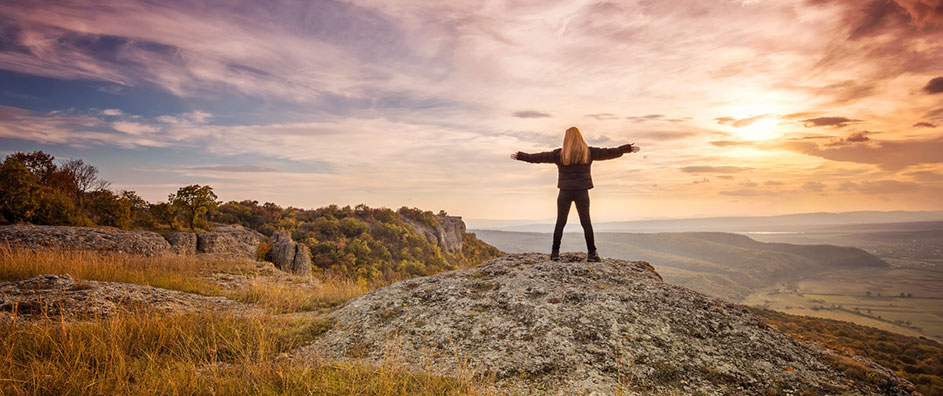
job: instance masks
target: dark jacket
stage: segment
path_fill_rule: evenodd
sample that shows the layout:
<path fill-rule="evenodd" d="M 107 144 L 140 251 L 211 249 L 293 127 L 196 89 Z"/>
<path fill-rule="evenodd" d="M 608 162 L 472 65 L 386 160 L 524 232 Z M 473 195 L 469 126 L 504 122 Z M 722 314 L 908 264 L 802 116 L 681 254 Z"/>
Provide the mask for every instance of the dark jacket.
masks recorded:
<path fill-rule="evenodd" d="M 555 163 L 558 167 L 558 182 L 557 187 L 561 189 L 590 189 L 594 187 L 591 175 L 591 165 L 593 161 L 613 159 L 621 157 L 625 153 L 629 153 L 632 146 L 628 144 L 614 148 L 605 148 L 589 147 L 591 156 L 591 160 L 587 164 L 561 165 L 560 158 L 561 149 L 559 148 L 552 151 L 531 154 L 520 152 L 517 153 L 517 159 L 523 161 L 533 163 Z"/>

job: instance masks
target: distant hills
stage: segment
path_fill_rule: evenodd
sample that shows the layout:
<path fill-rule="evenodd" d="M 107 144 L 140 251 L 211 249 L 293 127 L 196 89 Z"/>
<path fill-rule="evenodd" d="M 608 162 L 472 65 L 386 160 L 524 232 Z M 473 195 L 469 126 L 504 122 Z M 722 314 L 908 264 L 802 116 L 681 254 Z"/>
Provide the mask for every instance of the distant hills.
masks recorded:
<path fill-rule="evenodd" d="M 744 216 L 632 221 L 594 223 L 594 229 L 598 232 L 671 232 L 694 231 L 750 232 L 787 232 L 812 231 L 820 229 L 868 224 L 906 223 L 913 227 L 918 225 L 911 223 L 941 223 L 933 226 L 938 229 L 943 222 L 943 211 L 857 211 L 853 212 L 829 213 L 825 212 L 792 214 L 773 216 Z M 552 222 L 540 223 L 531 223 L 507 221 L 465 219 L 472 230 L 487 229 L 506 231 L 533 232 L 552 232 L 553 226 Z M 568 231 L 579 231 L 579 222 L 572 222 L 567 227 Z"/>
<path fill-rule="evenodd" d="M 667 281 L 713 295 L 739 301 L 756 290 L 777 283 L 820 272 L 838 269 L 888 267 L 888 263 L 858 248 L 827 245 L 798 245 L 783 243 L 762 243 L 743 235 L 714 232 L 654 233 L 601 233 L 596 234 L 597 247 L 604 256 L 622 259 L 647 261 L 653 264 Z M 512 253 L 549 250 L 551 234 L 480 230 L 475 233 L 479 238 L 505 252 Z M 586 251 L 581 234 L 571 233 L 564 237 L 562 251 Z"/>

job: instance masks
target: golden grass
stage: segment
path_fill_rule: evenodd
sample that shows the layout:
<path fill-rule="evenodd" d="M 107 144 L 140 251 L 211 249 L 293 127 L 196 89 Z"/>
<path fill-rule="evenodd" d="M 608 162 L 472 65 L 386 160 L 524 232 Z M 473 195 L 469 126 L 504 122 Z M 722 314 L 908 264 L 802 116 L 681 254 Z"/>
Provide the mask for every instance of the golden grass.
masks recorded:
<path fill-rule="evenodd" d="M 276 356 L 308 342 L 332 325 L 323 319 L 290 319 L 271 316 L 241 317 L 224 314 L 204 313 L 161 316 L 139 311 L 90 322 L 66 322 L 46 321 L 0 324 L 0 394 L 5 395 L 234 395 L 238 394 L 321 395 L 456 395 L 475 394 L 473 382 L 410 372 L 395 364 L 383 364 L 378 367 L 352 363 L 277 360 Z"/>
<path fill-rule="evenodd" d="M 323 276 L 319 285 L 313 287 L 304 282 L 280 282 L 264 276 L 252 277 L 253 264 L 242 261 L 181 256 L 144 257 L 104 252 L 57 250 L 16 250 L 0 243 L 0 281 L 15 281 L 41 274 L 71 274 L 75 279 L 132 283 L 207 295 L 223 295 L 240 301 L 258 304 L 268 309 L 251 316 L 214 312 L 186 313 L 168 316 L 146 311 L 127 312 L 90 321 L 71 322 L 54 319 L 22 320 L 14 315 L 12 321 L 0 322 L 0 396 L 11 395 L 368 395 L 481 395 L 482 382 L 466 375 L 447 377 L 408 370 L 402 362 L 390 360 L 374 365 L 316 359 L 309 361 L 275 359 L 278 355 L 309 342 L 332 325 L 329 320 L 307 316 L 285 316 L 278 313 L 328 309 L 393 281 L 359 282 L 336 276 Z M 251 276 L 246 287 L 226 291 L 203 277 L 217 271 Z"/>
<path fill-rule="evenodd" d="M 107 252 L 56 249 L 30 250 L 11 249 L 8 245 L 0 244 L 0 281 L 16 281 L 42 274 L 69 274 L 79 280 L 110 281 L 144 285 L 210 296 L 223 296 L 241 302 L 259 304 L 278 313 L 322 310 L 334 307 L 348 300 L 389 284 L 396 280 L 355 281 L 335 274 L 321 275 L 319 286 L 312 286 L 304 282 L 285 282 L 253 274 L 254 264 L 242 260 L 174 255 L 147 257 Z M 223 290 L 214 282 L 203 277 L 215 272 L 221 272 L 247 275 L 250 281 L 244 286 L 233 290 Z"/>
<path fill-rule="evenodd" d="M 317 286 L 285 284 L 264 278 L 254 278 L 244 287 L 235 290 L 226 294 L 228 298 L 242 302 L 259 304 L 276 312 L 318 311 L 335 307 L 346 301 L 392 283 L 388 281 L 378 281 L 367 282 L 362 280 L 356 281 L 340 277 L 329 276 L 321 278 L 321 282 Z"/>
<path fill-rule="evenodd" d="M 221 289 L 214 283 L 200 276 L 215 271 L 228 272 L 240 272 L 246 270 L 251 263 L 235 260 L 211 259 L 174 255 L 147 257 L 116 253 L 75 250 L 52 249 L 32 250 L 13 249 L 8 245 L 0 244 L 0 280 L 11 281 L 26 279 L 39 274 L 69 274 L 77 279 L 120 282 L 144 285 L 205 295 L 221 295 Z"/>

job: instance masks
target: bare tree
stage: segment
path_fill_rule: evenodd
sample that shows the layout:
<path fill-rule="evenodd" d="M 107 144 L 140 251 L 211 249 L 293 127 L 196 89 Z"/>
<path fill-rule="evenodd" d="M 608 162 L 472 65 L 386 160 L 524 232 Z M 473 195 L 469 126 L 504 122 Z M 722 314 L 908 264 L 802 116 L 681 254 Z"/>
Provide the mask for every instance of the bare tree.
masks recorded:
<path fill-rule="evenodd" d="M 99 178 L 98 173 L 98 169 L 94 166 L 90 164 L 85 164 L 83 160 L 79 159 L 72 159 L 62 163 L 62 168 L 68 172 L 76 188 L 77 201 L 79 202 L 79 206 L 84 208 L 84 196 L 89 192 L 107 189 L 110 185 L 109 181 Z"/>

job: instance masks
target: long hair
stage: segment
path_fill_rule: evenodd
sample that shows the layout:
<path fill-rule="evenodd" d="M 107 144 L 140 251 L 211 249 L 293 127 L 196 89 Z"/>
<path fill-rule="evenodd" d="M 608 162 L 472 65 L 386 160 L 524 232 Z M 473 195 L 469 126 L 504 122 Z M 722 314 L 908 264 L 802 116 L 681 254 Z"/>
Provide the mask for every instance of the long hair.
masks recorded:
<path fill-rule="evenodd" d="M 588 164 L 591 158 L 589 148 L 580 131 L 577 127 L 569 127 L 566 131 L 561 152 L 561 161 L 562 165 L 584 164 Z"/>

